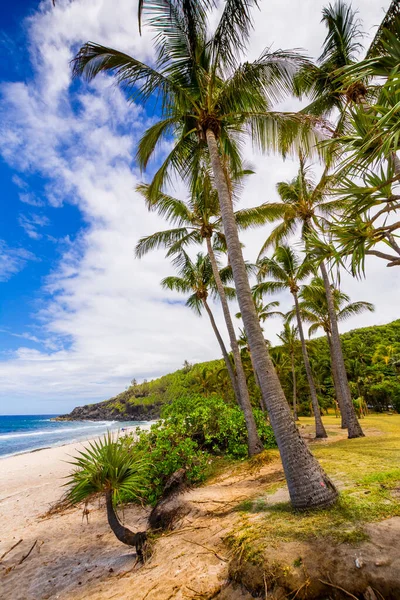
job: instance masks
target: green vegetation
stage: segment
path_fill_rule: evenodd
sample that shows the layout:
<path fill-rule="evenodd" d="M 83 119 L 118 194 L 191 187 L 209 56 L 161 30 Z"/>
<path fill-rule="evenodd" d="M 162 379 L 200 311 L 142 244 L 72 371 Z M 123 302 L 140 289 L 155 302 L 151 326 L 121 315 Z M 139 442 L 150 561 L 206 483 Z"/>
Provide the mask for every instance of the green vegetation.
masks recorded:
<path fill-rule="evenodd" d="M 237 460 L 247 458 L 247 435 L 243 411 L 234 403 L 228 403 L 218 396 L 191 396 L 186 398 L 182 397 L 165 406 L 162 412 L 162 420 L 152 426 L 149 432 L 138 429 L 136 434 L 113 439 L 110 434 L 102 440 L 90 443 L 71 463 L 74 469 L 66 484 L 69 488 L 67 498 L 72 503 L 78 503 L 96 494 L 111 492 L 113 502 L 144 502 L 154 504 L 160 497 L 167 480 L 178 469 L 185 468 L 188 482 L 199 483 L 213 470 L 212 463 L 215 457 Z M 265 448 L 274 448 L 276 444 L 272 430 L 261 411 L 255 409 L 254 414 L 259 436 Z"/>
<path fill-rule="evenodd" d="M 358 329 L 342 334 L 341 339 L 350 385 L 355 398 L 360 396 L 364 397 L 371 410 L 383 411 L 392 406 L 396 411 L 400 411 L 400 380 L 396 365 L 400 352 L 400 319 L 389 324 Z M 110 409 L 123 407 L 126 415 L 129 405 L 158 404 L 162 406 L 170 403 L 175 399 L 186 398 L 190 396 L 217 396 L 229 403 L 234 402 L 234 396 L 223 359 L 192 365 L 186 362 L 183 368 L 175 372 L 141 384 L 136 383 L 114 399 L 108 402 Z M 333 380 L 330 368 L 330 357 L 328 343 L 324 336 L 307 342 L 311 365 L 318 394 L 319 403 L 324 411 L 335 408 Z M 299 416 L 310 415 L 310 401 L 306 375 L 301 356 L 301 349 L 299 344 L 294 346 L 297 381 L 297 399 Z M 291 349 L 283 345 L 271 348 L 271 355 L 278 368 L 279 376 L 289 399 L 292 391 Z M 242 351 L 242 356 L 253 406 L 259 407 L 261 399 L 260 390 L 256 384 L 248 351 L 246 347 Z"/>
<path fill-rule="evenodd" d="M 188 481 L 192 483 L 203 481 L 215 456 L 222 456 L 238 460 L 247 457 L 247 436 L 245 422 L 243 413 L 235 403 L 228 404 L 218 396 L 194 396 L 178 399 L 163 408 L 161 421 L 151 427 L 150 432 L 137 430 L 138 441 L 131 437 L 121 439 L 121 443 L 128 446 L 133 454 L 147 455 L 149 463 L 149 475 L 143 499 L 153 504 L 160 496 L 167 480 L 175 471 L 182 467 L 186 469 Z M 255 410 L 254 415 L 259 436 L 265 448 L 273 448 L 276 444 L 271 428 L 266 422 L 264 414 L 259 410 Z"/>
<path fill-rule="evenodd" d="M 263 51 L 258 59 L 249 63 L 246 54 L 253 25 L 252 9 L 256 1 L 226 0 L 216 26 L 211 13 L 215 7 L 210 1 L 142 0 L 139 4 L 139 29 L 143 21 L 155 35 L 154 56 L 151 66 L 120 51 L 88 41 L 73 59 L 73 74 L 91 80 L 100 73 L 112 74 L 137 102 L 158 107 L 157 118 L 138 142 L 136 157 L 139 167 L 145 169 L 165 141 L 169 149 L 148 185 L 138 186 L 150 210 L 156 209 L 174 228 L 142 238 L 136 247 L 139 255 L 159 246 L 165 248 L 181 275 L 162 280 L 165 288 L 190 294 L 188 306 L 204 306 L 221 347 L 232 388 L 246 423 L 249 456 L 262 451 L 252 410 L 259 402 L 271 420 L 284 465 L 293 507 L 305 509 L 330 506 L 337 500 L 337 490 L 299 437 L 285 393 L 292 393 L 294 410 L 299 403 L 299 414 L 309 412 L 308 390 L 304 389 L 304 367 L 296 358 L 295 348 L 287 343 L 271 352 L 265 342 L 250 283 L 239 234 L 242 227 L 259 226 L 268 221 L 280 221 L 261 249 L 261 255 L 275 245 L 274 256 L 258 258 L 259 280 L 266 276 L 274 280 L 260 284 L 265 294 L 285 288 L 293 294 L 304 365 L 316 423 L 316 437 L 326 437 L 319 407 L 339 406 L 348 437 L 353 439 L 365 436 L 358 419 L 367 412 L 368 402 L 382 409 L 398 406 L 398 345 L 380 343 L 365 361 L 357 348 L 342 349 L 338 326 L 343 315 L 335 298 L 334 269 L 349 263 L 354 276 L 364 274 L 368 254 L 385 260 L 389 266 L 400 265 L 400 247 L 397 241 L 399 225 L 392 216 L 400 207 L 398 188 L 400 177 L 398 113 L 399 88 L 398 59 L 400 48 L 399 22 L 392 4 L 364 60 L 360 60 L 362 31 L 355 11 L 342 0 L 322 9 L 322 20 L 327 30 L 320 57 L 314 63 L 293 50 Z M 236 186 L 247 173 L 242 150 L 248 137 L 257 149 L 297 155 L 300 165 L 296 179 L 277 184 L 281 202 L 269 202 L 248 211 L 235 211 Z M 315 307 L 304 307 L 305 278 L 317 277 L 319 270 L 327 317 L 323 324 L 329 345 L 318 340 L 307 345 L 303 334 L 301 312 Z M 244 327 L 245 349 L 240 354 L 218 260 L 226 252 L 236 294 Z M 231 361 L 206 300 L 212 275 L 221 304 L 233 354 Z M 215 373 L 203 368 L 195 373 L 204 396 L 218 395 Z M 299 114 L 277 112 L 273 106 L 290 95 L 306 99 L 307 104 Z M 169 196 L 169 183 L 177 175 L 186 187 L 187 202 Z M 185 251 L 190 242 L 207 245 L 207 258 L 199 252 L 195 263 Z M 324 163 L 321 179 L 314 185 L 310 162 L 317 156 Z M 297 259 L 289 242 L 300 226 L 301 258 Z M 114 401 L 114 414 L 123 415 L 122 398 Z"/>
<path fill-rule="evenodd" d="M 138 557 L 142 558 L 142 547 L 147 537 L 145 532 L 134 533 L 121 524 L 114 508 L 115 504 L 127 498 L 139 500 L 146 490 L 148 479 L 148 461 L 137 453 L 132 454 L 127 447 L 112 438 L 109 432 L 104 438 L 96 441 L 90 442 L 86 448 L 77 455 L 71 463 L 74 468 L 65 485 L 68 487 L 66 498 L 69 503 L 74 504 L 89 500 L 93 496 L 101 494 L 105 496 L 108 522 L 116 537 L 124 544 L 136 547 Z"/>
<path fill-rule="evenodd" d="M 266 491 L 265 495 L 241 503 L 236 509 L 241 515 L 240 528 L 228 537 L 227 542 L 240 555 L 256 561 L 261 558 L 263 552 L 271 543 L 276 544 L 280 541 L 301 541 L 326 538 L 331 542 L 340 542 L 357 543 L 367 539 L 365 525 L 372 522 L 378 522 L 389 517 L 400 516 L 399 488 L 400 476 L 400 415 L 391 416 L 369 415 L 366 423 L 367 437 L 351 441 L 345 440 L 323 445 L 317 444 L 313 445 L 313 451 L 325 469 L 334 480 L 341 482 L 342 489 L 339 500 L 335 506 L 327 510 L 299 512 L 293 511 L 288 502 L 274 502 L 273 495 L 277 490 L 277 484 L 272 484 Z M 331 416 L 323 419 L 329 434 L 336 420 Z M 309 428 L 312 424 L 311 417 L 303 420 Z M 256 521 L 252 518 L 254 514 L 258 515 Z"/>

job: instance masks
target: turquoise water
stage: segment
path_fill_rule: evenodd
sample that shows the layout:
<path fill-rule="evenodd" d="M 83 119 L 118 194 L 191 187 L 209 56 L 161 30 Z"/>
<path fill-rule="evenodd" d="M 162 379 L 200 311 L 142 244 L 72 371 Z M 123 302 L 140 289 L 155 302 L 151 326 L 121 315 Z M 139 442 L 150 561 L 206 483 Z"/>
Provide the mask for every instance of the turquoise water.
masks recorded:
<path fill-rule="evenodd" d="M 115 430 L 130 426 L 143 425 L 145 422 L 95 421 L 83 421 L 59 422 L 50 420 L 57 415 L 20 415 L 18 416 L 0 416 L 0 457 L 4 457 L 34 450 L 78 441 L 101 435 L 109 430 Z"/>

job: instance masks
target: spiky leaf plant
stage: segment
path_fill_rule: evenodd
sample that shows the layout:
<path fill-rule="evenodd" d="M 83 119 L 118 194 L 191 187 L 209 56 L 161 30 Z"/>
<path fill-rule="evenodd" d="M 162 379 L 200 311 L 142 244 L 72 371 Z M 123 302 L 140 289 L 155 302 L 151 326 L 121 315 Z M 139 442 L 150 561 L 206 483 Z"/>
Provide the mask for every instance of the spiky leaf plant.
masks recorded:
<path fill-rule="evenodd" d="M 142 549 L 147 537 L 145 532 L 134 533 L 122 525 L 114 509 L 114 504 L 129 499 L 140 498 L 144 493 L 146 487 L 148 474 L 148 461 L 134 453 L 117 438 L 114 438 L 109 431 L 103 438 L 91 442 L 69 462 L 74 467 L 65 484 L 68 488 L 67 499 L 71 504 L 77 504 L 97 494 L 105 494 L 108 521 L 111 528 L 118 539 L 125 544 L 136 547 L 138 557 L 142 559 Z"/>

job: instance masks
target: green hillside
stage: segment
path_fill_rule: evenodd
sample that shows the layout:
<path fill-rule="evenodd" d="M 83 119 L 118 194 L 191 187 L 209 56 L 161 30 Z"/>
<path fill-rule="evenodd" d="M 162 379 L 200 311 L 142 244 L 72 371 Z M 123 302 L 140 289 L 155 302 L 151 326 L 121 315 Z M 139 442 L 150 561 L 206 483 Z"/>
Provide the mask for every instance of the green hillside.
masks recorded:
<path fill-rule="evenodd" d="M 183 368 L 154 380 L 132 385 L 125 391 L 105 402 L 78 408 L 64 418 L 98 418 L 135 419 L 142 420 L 158 418 L 163 405 L 170 403 L 173 399 L 193 395 L 216 395 L 228 402 L 235 402 L 228 375 L 222 359 L 191 365 L 186 360 Z M 400 366 L 400 319 L 389 324 L 357 329 L 341 335 L 346 365 L 352 393 L 354 399 L 362 398 L 366 405 L 373 410 L 381 411 L 394 408 L 400 411 L 400 376 L 398 370 Z M 316 382 L 320 405 L 324 409 L 335 408 L 334 393 L 327 339 L 320 337 L 308 342 L 311 364 Z M 279 376 L 288 398 L 291 398 L 292 388 L 290 361 L 283 345 L 271 348 L 271 353 Z M 307 382 L 301 356 L 301 349 L 299 344 L 296 357 L 299 414 L 306 416 L 311 413 Z M 260 393 L 255 381 L 250 358 L 246 350 L 242 350 L 243 360 L 253 405 L 259 406 Z"/>

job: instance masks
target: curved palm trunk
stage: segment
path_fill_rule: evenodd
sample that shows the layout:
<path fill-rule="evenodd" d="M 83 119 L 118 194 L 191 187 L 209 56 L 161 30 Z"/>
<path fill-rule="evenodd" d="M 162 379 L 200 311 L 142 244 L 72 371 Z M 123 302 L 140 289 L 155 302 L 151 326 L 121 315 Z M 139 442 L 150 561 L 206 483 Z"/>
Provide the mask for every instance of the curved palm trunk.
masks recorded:
<path fill-rule="evenodd" d="M 225 292 L 212 246 L 211 240 L 208 236 L 206 239 L 208 253 L 212 267 L 212 269 L 223 311 L 224 317 L 228 332 L 236 369 L 239 392 L 240 405 L 244 414 L 248 436 L 248 448 L 249 456 L 253 456 L 263 451 L 263 445 L 259 438 L 250 400 L 245 374 L 231 316 Z"/>
<path fill-rule="evenodd" d="M 327 298 L 328 312 L 331 325 L 331 335 L 332 347 L 335 358 L 340 387 L 342 394 L 342 399 L 347 418 L 348 438 L 355 438 L 365 436 L 357 418 L 354 408 L 348 383 L 340 339 L 334 302 L 330 281 L 324 262 L 321 261 L 320 268 L 324 283 L 325 291 Z"/>
<path fill-rule="evenodd" d="M 327 436 L 326 431 L 322 422 L 318 400 L 314 381 L 308 355 L 302 324 L 297 293 L 292 291 L 293 298 L 294 297 L 296 313 L 299 335 L 301 342 L 304 363 L 311 396 L 316 428 L 316 438 L 326 438 Z"/>
<path fill-rule="evenodd" d="M 141 559 L 143 558 L 143 546 L 145 545 L 147 538 L 146 532 L 140 532 L 134 533 L 129 529 L 122 525 L 115 512 L 113 504 L 113 495 L 112 490 L 107 490 L 105 495 L 106 497 L 106 505 L 108 522 L 110 527 L 118 540 L 127 545 L 136 547 L 137 556 Z"/>
<path fill-rule="evenodd" d="M 293 416 L 295 421 L 299 420 L 298 419 L 297 410 L 297 383 L 295 369 L 294 354 L 295 353 L 291 352 L 291 366 L 292 372 L 293 394 Z"/>
<path fill-rule="evenodd" d="M 207 128 L 206 137 L 219 200 L 225 236 L 239 304 L 246 333 L 253 357 L 261 390 L 278 445 L 293 507 L 299 509 L 315 508 L 332 505 L 337 498 L 337 490 L 308 448 L 305 442 L 301 437 L 293 418 L 269 354 L 258 319 L 253 300 L 243 257 L 234 214 L 224 170 L 220 159 L 217 141 L 214 132 Z"/>
<path fill-rule="evenodd" d="M 336 356 L 333 350 L 331 337 L 329 333 L 327 333 L 328 344 L 331 358 L 331 362 L 334 385 L 337 401 L 340 409 L 341 417 L 341 429 L 347 429 L 347 413 L 343 400 L 337 366 L 336 361 Z"/>
<path fill-rule="evenodd" d="M 207 312 L 213 329 L 219 344 L 228 372 L 235 395 L 237 402 L 240 407 L 240 398 L 239 389 L 237 384 L 237 380 L 229 356 L 222 338 L 217 327 L 214 317 L 210 308 L 206 300 L 203 299 L 203 304 Z"/>

